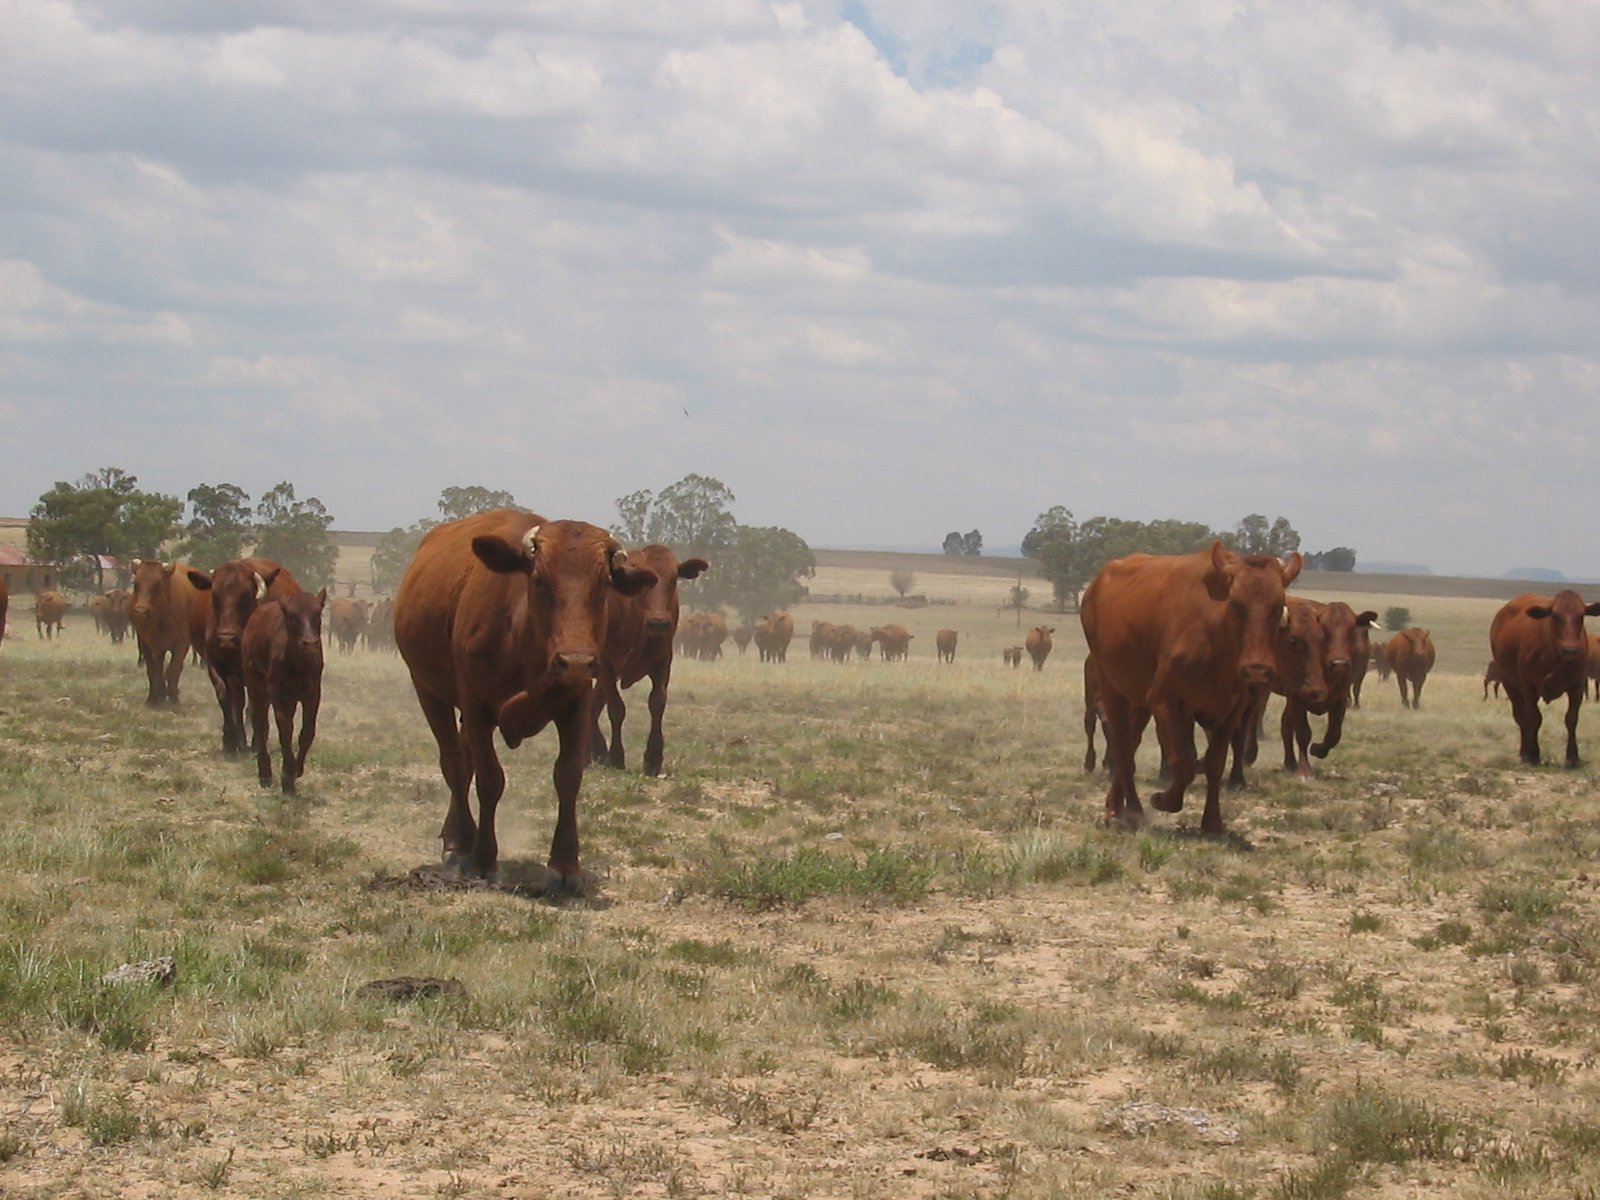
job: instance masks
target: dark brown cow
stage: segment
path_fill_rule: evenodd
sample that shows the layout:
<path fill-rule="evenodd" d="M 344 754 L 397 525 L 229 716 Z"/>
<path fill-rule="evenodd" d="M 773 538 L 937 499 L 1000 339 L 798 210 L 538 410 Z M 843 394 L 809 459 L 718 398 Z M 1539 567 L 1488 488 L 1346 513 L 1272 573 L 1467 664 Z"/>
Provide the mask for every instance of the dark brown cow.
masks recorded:
<path fill-rule="evenodd" d="M 282 792 L 295 794 L 316 731 L 324 663 L 321 622 L 327 599 L 326 588 L 313 595 L 300 590 L 262 600 L 251 613 L 242 633 L 242 663 L 257 759 L 260 786 L 271 787 L 273 779 L 267 721 L 267 711 L 273 712 L 279 736 L 281 762 L 279 776 Z M 293 716 L 299 707 L 301 723 L 296 746 Z"/>
<path fill-rule="evenodd" d="M 1084 708 L 1083 724 L 1086 736 L 1087 748 L 1084 760 L 1084 771 L 1091 774 L 1094 770 L 1097 762 L 1095 734 L 1097 725 L 1102 721 L 1099 703 L 1099 685 L 1092 654 L 1086 656 L 1083 664 Z M 1106 758 L 1109 766 L 1109 746 Z"/>
<path fill-rule="evenodd" d="M 1274 691 L 1286 697 L 1280 724 L 1285 771 L 1295 773 L 1299 779 L 1311 779 L 1312 773 L 1308 756 L 1322 758 L 1339 745 L 1353 681 L 1354 648 L 1359 632 L 1368 629 L 1379 614 L 1370 610 L 1357 613 L 1345 602 L 1319 603 L 1290 598 L 1287 603 L 1290 620 L 1280 631 Z M 1309 716 L 1326 716 L 1328 720 L 1323 740 L 1312 744 Z M 1312 627 L 1308 629 L 1296 618 L 1302 606 L 1313 616 Z"/>
<path fill-rule="evenodd" d="M 506 782 L 492 739 L 497 728 L 512 749 L 553 722 L 560 738 L 554 773 L 559 812 L 548 861 L 548 883 L 578 887 L 580 864 L 576 805 L 593 721 L 591 701 L 605 627 L 608 594 L 637 595 L 657 582 L 654 572 L 628 564 L 621 545 L 603 529 L 579 521 L 551 521 L 524 511 L 502 508 L 442 524 L 426 533 L 396 595 L 396 641 L 439 749 L 440 769 L 450 789 L 449 810 L 441 832 L 445 861 L 492 878 L 499 862 L 494 816 Z M 475 777 L 480 816 L 475 822 L 467 795 Z"/>
<path fill-rule="evenodd" d="M 1501 677 L 1498 665 L 1491 659 L 1486 666 L 1483 678 L 1483 692 L 1482 699 L 1487 700 L 1492 685 L 1496 700 L 1500 697 L 1501 687 Z M 1591 646 L 1590 654 L 1593 655 L 1592 645 L 1595 640 L 1594 635 L 1588 635 Z M 1591 666 L 1593 662 L 1592 656 L 1590 662 Z M 1600 689 L 1599 684 L 1596 689 Z"/>
<path fill-rule="evenodd" d="M 208 598 L 210 609 L 207 619 L 203 658 L 222 713 L 224 753 L 239 754 L 246 749 L 245 711 L 246 687 L 242 640 L 247 623 L 261 600 L 295 594 L 302 590 L 289 572 L 271 559 L 250 558 L 225 562 L 209 573 L 189 567 L 189 582 Z"/>
<path fill-rule="evenodd" d="M 1014 668 L 1019 666 L 1024 653 L 1024 648 L 1020 645 L 1002 649 L 1002 653 L 1003 661 Z"/>
<path fill-rule="evenodd" d="M 767 615 L 755 628 L 754 638 L 762 661 L 785 663 L 787 649 L 793 637 L 794 627 L 792 615 L 785 611 L 776 611 Z"/>
<path fill-rule="evenodd" d="M 126 637 L 130 622 L 129 609 L 130 595 L 126 590 L 118 588 L 107 592 L 108 607 L 104 617 L 105 625 L 111 642 L 115 645 L 121 645 Z"/>
<path fill-rule="evenodd" d="M 621 732 L 627 710 L 621 692 L 648 676 L 651 682 L 648 704 L 650 723 L 643 763 L 644 774 L 657 777 L 661 772 L 664 758 L 663 716 L 666 708 L 673 656 L 673 644 L 679 620 L 678 579 L 696 579 L 710 567 L 705 559 L 694 557 L 680 563 L 666 546 L 652 543 L 629 555 L 629 561 L 654 573 L 657 583 L 632 597 L 612 591 L 606 601 L 607 621 L 596 688 L 595 727 L 591 736 L 589 758 L 622 769 L 626 764 Z M 600 730 L 599 717 L 602 702 L 611 721 L 610 746 Z"/>
<path fill-rule="evenodd" d="M 1298 576 L 1304 559 L 1296 552 L 1286 564 L 1269 555 L 1237 555 L 1216 541 L 1209 550 L 1181 556 L 1132 555 L 1103 566 L 1082 597 L 1080 615 L 1095 667 L 1100 705 L 1107 723 L 1107 747 L 1113 763 L 1105 810 L 1111 819 L 1141 820 L 1142 812 L 1134 781 L 1134 759 L 1144 726 L 1153 715 L 1161 745 L 1171 764 L 1171 784 L 1150 799 L 1158 811 L 1181 812 L 1185 791 L 1196 775 L 1195 725 L 1206 727 L 1210 740 L 1205 754 L 1206 800 L 1201 826 L 1204 833 L 1221 834 L 1220 792 L 1235 727 L 1246 715 L 1259 687 L 1270 685 L 1275 674 L 1275 636 L 1286 601 L 1285 589 Z"/>
<path fill-rule="evenodd" d="M 373 603 L 369 616 L 366 634 L 366 642 L 368 649 L 383 649 L 392 651 L 394 647 L 394 599 L 390 597 L 382 597 Z"/>
<path fill-rule="evenodd" d="M 832 632 L 835 627 L 831 622 L 812 621 L 809 641 L 809 648 L 810 656 L 815 659 L 828 657 L 830 643 L 832 639 Z"/>
<path fill-rule="evenodd" d="M 1351 693 L 1351 705 L 1359 710 L 1362 686 L 1374 657 L 1371 642 L 1371 623 L 1358 624 L 1352 636 L 1350 663 Z M 1381 653 L 1376 657 L 1382 659 Z"/>
<path fill-rule="evenodd" d="M 209 598 L 195 589 L 179 563 L 134 559 L 131 564 L 132 586 L 129 609 L 149 687 L 146 704 L 154 708 L 166 701 L 176 705 L 179 700 L 179 683 L 187 654 L 192 647 L 191 618 L 198 597 L 204 598 L 200 639 L 203 646 L 205 612 L 209 611 Z"/>
<path fill-rule="evenodd" d="M 1042 671 L 1044 663 L 1051 652 L 1053 646 L 1052 635 L 1054 631 L 1053 627 L 1038 626 L 1029 631 L 1025 638 L 1024 646 L 1033 663 L 1035 671 Z"/>
<path fill-rule="evenodd" d="M 1525 593 L 1506 603 L 1493 618 L 1490 632 L 1491 652 L 1519 729 L 1521 761 L 1531 764 L 1540 763 L 1539 732 L 1542 721 L 1539 705 L 1566 693 L 1566 767 L 1577 767 L 1580 763 L 1576 735 L 1579 713 L 1587 688 L 1585 673 L 1588 644 L 1583 618 L 1600 616 L 1600 602 L 1586 605 L 1575 591 L 1564 590 L 1551 597 Z"/>
<path fill-rule="evenodd" d="M 909 655 L 909 643 L 914 637 L 904 626 L 895 624 L 871 628 L 871 641 L 879 644 L 881 659 L 885 662 L 906 660 Z"/>
<path fill-rule="evenodd" d="M 936 651 L 938 659 L 941 663 L 953 663 L 959 636 L 958 631 L 946 628 L 937 631 L 935 637 Z"/>
<path fill-rule="evenodd" d="M 742 623 L 733 630 L 732 636 L 741 657 L 745 654 L 754 634 L 754 630 L 752 626 Z"/>
<path fill-rule="evenodd" d="M 330 602 L 328 613 L 332 641 L 336 642 L 341 653 L 352 654 L 368 628 L 369 606 L 366 600 L 347 597 L 337 597 Z"/>
<path fill-rule="evenodd" d="M 1427 630 L 1411 627 L 1398 632 L 1384 645 L 1383 656 L 1397 683 L 1403 707 L 1419 708 L 1421 687 L 1435 663 L 1436 653 Z M 1407 695 L 1407 684 L 1411 688 L 1409 701 Z"/>
<path fill-rule="evenodd" d="M 63 631 L 64 618 L 67 608 L 66 597 L 58 591 L 47 590 L 34 595 L 34 612 L 36 623 L 36 629 L 40 638 L 50 640 Z"/>

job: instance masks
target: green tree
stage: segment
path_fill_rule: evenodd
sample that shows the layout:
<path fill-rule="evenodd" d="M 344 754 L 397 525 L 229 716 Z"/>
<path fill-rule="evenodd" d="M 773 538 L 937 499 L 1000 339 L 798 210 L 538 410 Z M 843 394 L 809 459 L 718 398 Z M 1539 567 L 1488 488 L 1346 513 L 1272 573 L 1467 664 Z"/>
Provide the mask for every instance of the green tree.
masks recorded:
<path fill-rule="evenodd" d="M 942 545 L 942 550 L 947 555 L 958 556 L 963 554 L 965 545 L 963 535 L 958 531 L 952 531 L 945 536 Z"/>
<path fill-rule="evenodd" d="M 455 520 L 480 512 L 503 508 L 517 508 L 515 499 L 509 491 L 488 489 L 480 486 L 448 487 L 442 491 L 438 504 L 443 520 Z"/>
<path fill-rule="evenodd" d="M 1218 535 L 1203 523 L 1168 519 L 1146 522 L 1097 515 L 1079 524 L 1068 509 L 1058 505 L 1041 514 L 1022 542 L 1024 554 L 1037 560 L 1039 574 L 1050 581 L 1059 605 L 1076 609 L 1079 594 L 1107 562 L 1135 553 L 1184 554 L 1209 547 Z"/>
<path fill-rule="evenodd" d="M 1385 609 L 1383 619 L 1384 628 L 1393 631 L 1399 631 L 1411 626 L 1412 618 L 1408 606 L 1392 606 Z"/>
<path fill-rule="evenodd" d="M 711 563 L 711 569 L 693 584 L 683 584 L 683 592 L 696 607 L 719 609 L 726 605 L 733 608 L 744 622 L 753 624 L 772 610 L 789 607 L 807 596 L 805 581 L 815 575 L 815 558 L 806 541 L 785 528 L 736 525 L 730 542 Z M 689 596 L 691 588 L 699 594 Z"/>
<path fill-rule="evenodd" d="M 1039 575 L 1050 582 L 1058 606 L 1076 608 L 1078 595 L 1094 574 L 1087 554 L 1087 544 L 1080 536 L 1078 524 L 1072 513 L 1058 504 L 1040 515 L 1022 541 L 1022 554 L 1037 561 Z"/>
<path fill-rule="evenodd" d="M 377 541 L 370 563 L 371 585 L 375 592 L 393 592 L 398 586 L 413 558 L 424 535 L 439 522 L 424 517 L 409 528 L 394 527 Z"/>
<path fill-rule="evenodd" d="M 294 574 L 303 586 L 310 588 L 332 586 L 339 552 L 330 535 L 332 518 L 318 498 L 296 500 L 294 486 L 285 480 L 264 494 L 256 508 L 258 540 L 254 549 L 257 555 L 275 560 Z"/>
<path fill-rule="evenodd" d="M 191 516 L 183 531 L 186 537 L 173 549 L 173 554 L 204 570 L 211 570 L 220 564 L 240 557 L 252 534 L 250 498 L 242 489 L 230 483 L 214 485 L 199 485 L 187 493 Z"/>
<path fill-rule="evenodd" d="M 1328 550 L 1307 554 L 1305 562 L 1306 569 L 1339 572 L 1349 572 L 1355 569 L 1357 558 L 1355 550 L 1348 547 L 1335 547 Z"/>
<path fill-rule="evenodd" d="M 961 553 L 966 556 L 982 556 L 983 537 L 979 530 L 973 529 L 961 537 Z"/>
<path fill-rule="evenodd" d="M 29 555 L 41 561 L 70 565 L 79 558 L 92 567 L 96 590 L 104 590 L 104 578 L 98 555 L 122 559 L 157 556 L 162 545 L 174 534 L 183 504 L 176 497 L 142 491 L 137 486 L 137 478 L 118 468 L 108 467 L 83 477 L 77 483 L 57 482 L 30 511 L 26 538 Z"/>
<path fill-rule="evenodd" d="M 626 542 L 636 545 L 658 543 L 668 546 L 679 558 L 699 556 L 712 561 L 733 544 L 737 523 L 729 507 L 736 497 L 724 484 L 713 478 L 691 473 L 657 494 L 644 489 L 616 500 L 620 521 L 615 531 Z"/>
<path fill-rule="evenodd" d="M 1300 548 L 1300 536 L 1285 517 L 1280 515 L 1270 523 L 1263 514 L 1255 513 L 1242 518 L 1236 527 L 1232 536 L 1225 539 L 1240 554 L 1268 554 L 1284 558 Z"/>

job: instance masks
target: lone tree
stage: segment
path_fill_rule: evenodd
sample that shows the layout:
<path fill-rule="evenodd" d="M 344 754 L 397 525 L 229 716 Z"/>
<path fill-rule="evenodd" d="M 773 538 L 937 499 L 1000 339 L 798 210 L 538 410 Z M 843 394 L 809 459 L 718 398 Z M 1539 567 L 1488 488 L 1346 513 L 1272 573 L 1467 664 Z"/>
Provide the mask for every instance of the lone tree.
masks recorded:
<path fill-rule="evenodd" d="M 480 512 L 503 508 L 513 508 L 517 506 L 514 497 L 509 491 L 488 489 L 480 486 L 445 487 L 437 504 L 444 521 L 455 520 Z"/>
<path fill-rule="evenodd" d="M 198 568 L 209 571 L 221 564 L 241 557 L 245 544 L 252 538 L 253 528 L 249 495 L 233 483 L 198 485 L 186 494 L 192 515 L 183 531 L 185 536 L 172 553 Z"/>
<path fill-rule="evenodd" d="M 118 558 L 153 557 L 174 533 L 183 505 L 176 497 L 142 491 L 137 486 L 137 478 L 118 468 L 108 467 L 86 475 L 76 483 L 57 482 L 30 511 L 26 539 L 28 553 L 37 560 L 71 565 L 83 559 L 83 574 L 94 576 L 96 591 L 105 589 L 100 555 Z"/>
<path fill-rule="evenodd" d="M 1242 554 L 1269 554 L 1282 558 L 1298 550 L 1300 546 L 1300 535 L 1289 523 L 1287 519 L 1281 515 L 1269 524 L 1266 517 L 1261 514 L 1250 514 L 1239 521 L 1232 537 L 1227 539 L 1235 550 Z"/>
<path fill-rule="evenodd" d="M 307 589 L 333 585 L 339 550 L 329 534 L 332 518 L 318 498 L 296 500 L 293 484 L 282 481 L 263 496 L 256 508 L 258 539 L 254 550 L 257 555 L 275 560 L 290 571 Z"/>
<path fill-rule="evenodd" d="M 889 573 L 889 584 L 903 600 L 906 595 L 915 584 L 915 574 L 909 570 L 903 569 L 895 569 Z"/>
<path fill-rule="evenodd" d="M 1335 572 L 1350 572 L 1354 570 L 1357 559 L 1356 551 L 1348 547 L 1335 547 L 1328 550 L 1307 554 L 1305 560 L 1306 569 Z"/>
<path fill-rule="evenodd" d="M 955 556 L 981 556 L 982 552 L 983 538 L 980 530 L 974 529 L 964 534 L 957 531 L 952 531 L 946 535 L 942 544 L 942 549 L 945 554 Z"/>

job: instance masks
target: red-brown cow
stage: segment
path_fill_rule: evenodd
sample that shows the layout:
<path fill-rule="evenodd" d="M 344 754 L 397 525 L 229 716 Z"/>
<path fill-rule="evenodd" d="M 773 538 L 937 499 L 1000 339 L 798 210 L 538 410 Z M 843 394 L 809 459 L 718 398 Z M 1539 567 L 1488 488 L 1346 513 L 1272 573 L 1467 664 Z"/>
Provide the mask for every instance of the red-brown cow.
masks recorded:
<path fill-rule="evenodd" d="M 909 655 L 909 643 L 914 637 L 903 625 L 891 624 L 872 628 L 870 632 L 871 641 L 879 645 L 882 660 L 886 662 L 906 660 Z"/>
<path fill-rule="evenodd" d="M 958 631 L 946 628 L 937 631 L 935 637 L 936 651 L 938 659 L 941 663 L 953 663 L 959 636 Z"/>
<path fill-rule="evenodd" d="M 1531 764 L 1540 763 L 1539 732 L 1542 721 L 1539 702 L 1551 702 L 1565 692 L 1567 698 L 1565 721 L 1567 731 L 1566 766 L 1574 768 L 1580 764 L 1576 735 L 1580 708 L 1587 689 L 1585 670 L 1588 642 L 1583 618 L 1600 616 L 1600 602 L 1585 605 L 1576 591 L 1564 590 L 1551 597 L 1525 593 L 1506 603 L 1493 618 L 1490 632 L 1491 652 L 1519 729 L 1521 761 Z"/>
<path fill-rule="evenodd" d="M 111 642 L 115 645 L 121 645 L 125 639 L 130 624 L 129 605 L 131 597 L 125 589 L 114 589 L 106 593 L 110 605 L 104 619 Z"/>
<path fill-rule="evenodd" d="M 1291 620 L 1279 633 L 1279 653 L 1274 691 L 1286 697 L 1280 724 L 1285 770 L 1307 780 L 1312 774 L 1308 756 L 1322 758 L 1339 745 L 1353 680 L 1353 650 L 1359 631 L 1367 630 L 1378 614 L 1369 610 L 1357 613 L 1345 602 L 1320 603 L 1290 599 L 1287 605 Z M 1326 716 L 1328 720 L 1323 740 L 1311 743 L 1310 715 Z M 1300 633 L 1301 623 L 1294 618 L 1302 606 L 1311 612 L 1314 628 Z M 1315 654 L 1320 661 L 1318 669 L 1309 661 L 1300 664 L 1301 655 Z"/>
<path fill-rule="evenodd" d="M 1384 646 L 1383 658 L 1396 680 L 1403 706 L 1419 709 L 1421 688 L 1436 659 L 1436 653 L 1428 631 L 1415 627 L 1409 627 L 1394 635 Z M 1406 692 L 1408 683 L 1411 687 L 1409 700 Z"/>
<path fill-rule="evenodd" d="M 1486 666 L 1483 678 L 1483 692 L 1482 699 L 1487 701 L 1492 685 L 1496 700 L 1500 697 L 1501 689 L 1501 677 L 1498 665 L 1491 659 Z M 1588 635 L 1591 643 L 1595 640 L 1594 635 Z"/>
<path fill-rule="evenodd" d="M 108 626 L 108 619 L 111 607 L 111 601 L 108 593 L 94 595 L 88 600 L 87 609 L 95 628 L 96 633 L 106 633 Z"/>
<path fill-rule="evenodd" d="M 352 654 L 368 629 L 369 605 L 366 600 L 347 597 L 336 597 L 330 602 L 328 613 L 332 641 L 336 642 L 341 653 Z"/>
<path fill-rule="evenodd" d="M 377 649 L 394 650 L 394 599 L 390 597 L 382 597 L 373 603 L 369 617 L 366 635 L 366 643 L 369 650 Z"/>
<path fill-rule="evenodd" d="M 449 810 L 441 832 L 445 862 L 493 877 L 499 863 L 494 814 L 506 782 L 492 739 L 497 728 L 512 749 L 552 722 L 560 737 L 554 775 L 559 810 L 548 862 L 548 885 L 578 887 L 580 864 L 576 805 L 593 721 L 591 703 L 610 590 L 634 596 L 656 583 L 654 572 L 628 564 L 622 546 L 603 529 L 579 521 L 551 521 L 524 511 L 502 508 L 436 526 L 424 537 L 396 595 L 396 640 L 438 747 L 440 767 L 450 791 Z M 473 819 L 467 792 L 476 777 L 480 818 Z"/>
<path fill-rule="evenodd" d="M 267 722 L 268 710 L 274 715 L 280 741 L 280 787 L 285 794 L 294 794 L 316 732 L 324 664 L 321 621 L 327 597 L 325 588 L 313 595 L 298 589 L 293 592 L 262 600 L 250 615 L 242 634 L 242 662 L 261 787 L 272 786 L 273 778 Z M 300 708 L 301 725 L 296 746 L 294 731 L 295 708 Z"/>
<path fill-rule="evenodd" d="M 858 658 L 863 662 L 870 661 L 873 639 L 871 630 L 851 629 L 854 635 L 853 642 L 853 648 Z M 852 628 L 846 625 L 847 630 Z"/>
<path fill-rule="evenodd" d="M 1141 820 L 1142 810 L 1134 783 L 1134 759 L 1144 726 L 1153 715 L 1163 751 L 1171 762 L 1171 784 L 1150 799 L 1159 811 L 1181 812 L 1185 791 L 1196 775 L 1195 724 L 1206 727 L 1210 738 L 1205 755 L 1206 801 L 1200 828 L 1215 835 L 1224 831 L 1219 796 L 1234 729 L 1250 708 L 1257 687 L 1270 685 L 1275 673 L 1275 633 L 1282 617 L 1287 587 L 1298 576 L 1304 559 L 1296 552 L 1286 564 L 1269 555 L 1237 555 L 1216 541 L 1209 550 L 1181 556 L 1132 555 L 1104 566 L 1083 595 L 1079 613 L 1095 665 L 1100 703 L 1107 721 L 1107 746 L 1114 766 L 1105 806 L 1110 818 Z"/>
<path fill-rule="evenodd" d="M 1362 686 L 1374 656 L 1371 641 L 1371 623 L 1358 625 L 1352 636 L 1350 664 L 1351 692 L 1351 705 L 1359 710 Z M 1381 659 L 1381 652 L 1377 657 Z"/>
<path fill-rule="evenodd" d="M 754 637 L 761 661 L 786 662 L 787 649 L 793 637 L 794 627 L 792 615 L 785 611 L 776 611 L 767 615 L 755 628 Z"/>
<path fill-rule="evenodd" d="M 733 630 L 732 636 L 741 657 L 745 654 L 754 634 L 754 630 L 752 626 L 742 623 Z"/>
<path fill-rule="evenodd" d="M 1588 681 L 1592 684 L 1595 699 L 1600 700 L 1600 635 L 1587 635 L 1585 675 Z"/>
<path fill-rule="evenodd" d="M 192 615 L 198 606 L 196 597 L 204 599 L 199 640 L 204 645 L 204 617 L 209 608 L 209 598 L 194 588 L 183 565 L 179 563 L 134 559 L 130 565 L 132 573 L 132 592 L 129 602 L 129 613 L 137 637 L 141 659 L 147 672 L 148 692 L 146 704 L 154 708 L 165 702 L 179 703 L 179 684 L 186 657 L 194 643 L 191 633 Z"/>
<path fill-rule="evenodd" d="M 192 568 L 187 569 L 190 583 L 207 597 L 210 607 L 207 619 L 203 658 L 222 713 L 224 753 L 239 754 L 246 749 L 245 713 L 246 687 L 242 640 L 247 623 L 261 600 L 295 594 L 302 590 L 292 574 L 271 559 L 253 558 L 225 562 L 209 573 Z"/>
<path fill-rule="evenodd" d="M 1091 774 L 1094 770 L 1097 762 L 1096 745 L 1096 727 L 1102 720 L 1099 703 L 1099 685 L 1092 654 L 1086 656 L 1083 664 L 1084 708 L 1083 724 L 1086 736 L 1087 748 L 1084 760 L 1084 771 Z M 1106 759 L 1109 766 L 1109 745 Z"/>
<path fill-rule="evenodd" d="M 1025 638 L 1024 647 L 1032 661 L 1036 671 L 1042 671 L 1044 663 L 1051 652 L 1053 646 L 1052 635 L 1054 631 L 1053 627 L 1038 626 L 1029 631 Z"/>
<path fill-rule="evenodd" d="M 63 631 L 64 618 L 67 608 L 67 602 L 64 594 L 54 590 L 46 590 L 35 595 L 34 612 L 36 623 L 36 629 L 40 638 L 50 640 Z"/>
<path fill-rule="evenodd" d="M 664 755 L 663 717 L 666 708 L 673 657 L 673 644 L 679 620 L 678 579 L 696 579 L 710 567 L 705 559 L 696 557 L 679 562 L 668 547 L 653 543 L 631 554 L 628 561 L 655 574 L 656 584 L 631 597 L 612 591 L 606 600 L 607 622 L 596 687 L 595 726 L 591 736 L 589 758 L 622 769 L 626 762 L 621 733 L 627 709 L 621 692 L 648 676 L 651 682 L 648 704 L 650 723 L 643 763 L 644 774 L 657 777 L 662 771 Z M 612 726 L 609 746 L 599 726 L 600 703 L 604 704 Z"/>

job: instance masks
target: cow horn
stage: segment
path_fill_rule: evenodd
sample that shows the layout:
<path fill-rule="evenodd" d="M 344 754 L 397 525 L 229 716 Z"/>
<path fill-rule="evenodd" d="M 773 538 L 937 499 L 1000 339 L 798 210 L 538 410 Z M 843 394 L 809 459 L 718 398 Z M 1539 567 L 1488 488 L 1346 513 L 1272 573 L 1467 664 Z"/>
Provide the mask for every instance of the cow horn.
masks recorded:
<path fill-rule="evenodd" d="M 137 572 L 142 564 L 143 560 L 140 558 L 135 558 L 130 561 L 129 567 L 131 571 Z"/>
<path fill-rule="evenodd" d="M 525 533 L 522 542 L 522 547 L 525 557 L 533 559 L 538 553 L 537 540 L 541 526 L 535 525 Z"/>
<path fill-rule="evenodd" d="M 621 566 L 627 561 L 627 552 L 618 538 L 614 535 L 608 534 L 606 546 L 607 557 L 613 571 Z"/>
<path fill-rule="evenodd" d="M 255 592 L 257 601 L 265 597 L 268 587 L 265 579 L 259 571 L 252 573 L 256 585 Z"/>
<path fill-rule="evenodd" d="M 1282 609 L 1279 624 L 1281 628 L 1288 628 L 1290 624 L 1290 612 L 1289 607 L 1286 603 Z"/>

